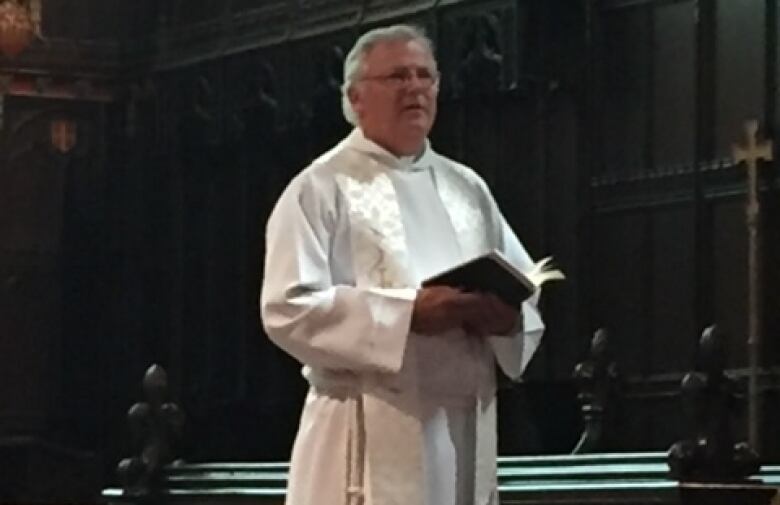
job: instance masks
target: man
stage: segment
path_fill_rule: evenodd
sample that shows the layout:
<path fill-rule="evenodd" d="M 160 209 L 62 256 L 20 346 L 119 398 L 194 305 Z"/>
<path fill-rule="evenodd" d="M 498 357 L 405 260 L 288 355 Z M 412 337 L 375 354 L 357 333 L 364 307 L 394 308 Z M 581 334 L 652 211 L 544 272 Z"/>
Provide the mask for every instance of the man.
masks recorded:
<path fill-rule="evenodd" d="M 496 478 L 495 361 L 511 378 L 518 378 L 538 344 L 544 327 L 534 304 L 538 294 L 519 313 L 492 296 L 443 287 L 420 288 L 423 279 L 494 248 L 500 250 L 523 271 L 531 268 L 532 260 L 507 225 L 483 181 L 473 171 L 434 152 L 426 139 L 436 115 L 439 76 L 430 41 L 416 28 L 400 25 L 370 31 L 359 39 L 345 60 L 343 98 L 344 114 L 356 127 L 346 139 L 302 171 L 287 187 L 270 217 L 267 232 L 267 254 L 261 304 L 264 327 L 273 341 L 304 364 L 304 374 L 310 385 L 292 455 L 287 504 L 444 505 L 497 504 Z"/>

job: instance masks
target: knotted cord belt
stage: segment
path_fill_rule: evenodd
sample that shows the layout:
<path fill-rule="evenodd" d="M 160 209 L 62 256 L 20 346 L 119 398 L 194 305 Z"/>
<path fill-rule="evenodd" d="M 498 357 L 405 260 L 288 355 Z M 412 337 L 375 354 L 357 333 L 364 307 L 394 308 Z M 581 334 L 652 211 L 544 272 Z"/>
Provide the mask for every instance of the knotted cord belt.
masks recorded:
<path fill-rule="evenodd" d="M 364 476 L 365 452 L 365 437 L 364 420 L 363 399 L 362 394 L 358 393 L 354 398 L 350 400 L 353 404 L 354 410 L 349 417 L 348 436 L 348 457 L 347 480 L 347 503 L 350 505 L 363 505 L 365 501 Z"/>

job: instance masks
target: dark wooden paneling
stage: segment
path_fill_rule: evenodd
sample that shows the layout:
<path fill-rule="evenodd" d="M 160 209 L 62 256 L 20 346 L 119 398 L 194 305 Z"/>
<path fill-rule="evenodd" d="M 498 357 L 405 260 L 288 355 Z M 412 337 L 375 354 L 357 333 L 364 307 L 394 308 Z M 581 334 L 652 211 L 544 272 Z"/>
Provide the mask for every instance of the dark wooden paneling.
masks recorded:
<path fill-rule="evenodd" d="M 627 213 L 601 216 L 594 226 L 592 261 L 589 282 L 593 289 L 593 319 L 596 326 L 608 328 L 613 337 L 617 360 L 625 370 L 629 370 L 631 374 L 646 374 L 652 371 L 649 350 L 651 336 L 648 318 L 651 307 L 649 303 L 649 278 L 653 252 L 651 238 L 652 217 L 646 213 Z"/>
<path fill-rule="evenodd" d="M 648 323 L 652 325 L 652 337 L 650 353 L 653 373 L 675 372 L 688 369 L 694 361 L 697 336 L 700 329 L 696 327 L 694 315 L 695 265 L 694 250 L 690 232 L 694 222 L 693 208 L 690 204 L 657 210 L 653 216 L 653 250 L 650 283 L 652 294 L 652 307 Z"/>
<path fill-rule="evenodd" d="M 650 98 L 650 77 L 653 71 L 651 47 L 652 27 L 652 9 L 648 7 L 637 7 L 604 14 L 604 97 L 602 108 L 604 130 L 602 150 L 602 168 L 612 173 L 631 174 L 647 169 L 648 123 L 651 111 Z"/>
<path fill-rule="evenodd" d="M 533 381 L 527 383 L 521 388 L 501 388 L 498 393 L 498 414 L 499 454 L 505 455 L 526 454 L 568 454 L 576 444 L 580 433 L 580 421 L 576 396 L 577 392 L 570 381 Z M 549 401 L 553 397 L 557 401 Z"/>
<path fill-rule="evenodd" d="M 3 281 L 0 323 L 4 355 L 3 410 L 9 422 L 0 429 L 0 433 L 54 434 L 83 447 L 94 447 L 100 439 L 100 419 L 93 416 L 79 421 L 83 413 L 98 406 L 104 393 L 100 388 L 104 383 L 100 365 L 85 366 L 86 361 L 99 355 L 104 331 L 105 300 L 112 295 L 105 282 L 104 243 L 105 210 L 102 198 L 104 160 L 102 156 L 101 117 L 99 110 L 86 104 L 36 99 L 6 99 L 6 128 L 3 133 L 0 161 L 0 216 L 0 268 Z M 52 147 L 49 129 L 52 119 L 68 119 L 77 125 L 77 140 L 72 150 L 62 153 Z"/>
<path fill-rule="evenodd" d="M 231 0 L 231 7 L 235 13 L 237 12 L 256 9 L 268 3 L 268 0 Z"/>
<path fill-rule="evenodd" d="M 187 0 L 179 3 L 176 12 L 175 23 L 179 25 L 186 25 L 201 22 L 210 22 L 218 18 L 229 9 L 229 2 L 225 0 Z"/>
<path fill-rule="evenodd" d="M 717 99 L 716 112 L 716 157 L 730 157 L 732 143 L 741 141 L 744 136 L 743 122 L 752 118 L 760 120 L 764 119 L 765 92 L 764 88 L 765 50 L 766 31 L 765 26 L 765 2 L 750 0 L 719 0 L 717 4 L 716 35 L 717 39 L 716 80 Z"/>
<path fill-rule="evenodd" d="M 5 120 L 6 128 L 2 140 L 5 148 L 0 159 L 0 316 L 0 355 L 4 359 L 0 380 L 0 433 L 42 434 L 54 416 L 53 401 L 56 391 L 56 381 L 61 374 L 62 331 L 60 325 L 62 314 L 61 262 L 62 256 L 62 205 L 66 173 L 47 143 L 48 117 L 40 103 L 26 111 L 25 100 L 6 99 Z"/>
<path fill-rule="evenodd" d="M 525 58 L 518 56 L 518 47 L 524 47 L 529 35 L 528 25 L 523 22 L 529 6 L 509 1 L 495 1 L 482 5 L 464 3 L 444 11 L 440 17 L 439 32 L 435 33 L 438 43 L 437 51 L 440 68 L 443 74 L 441 90 L 443 97 L 482 94 L 488 93 L 492 90 L 512 88 L 518 81 L 518 66 L 526 65 Z"/>
<path fill-rule="evenodd" d="M 743 367 L 747 365 L 746 350 L 747 330 L 747 237 L 745 222 L 744 204 L 741 198 L 713 203 L 712 216 L 712 253 L 714 258 L 712 275 L 714 297 L 713 301 L 716 320 L 729 337 L 726 345 L 729 367 Z"/>
<path fill-rule="evenodd" d="M 553 254 L 556 263 L 565 271 L 567 278 L 566 282 L 551 285 L 544 291 L 542 304 L 547 326 L 546 342 L 539 359 L 546 359 L 546 380 L 568 380 L 591 335 L 581 329 L 585 326 L 585 302 L 577 297 L 584 273 L 580 269 L 580 261 L 583 255 L 582 214 L 582 195 L 577 188 L 581 186 L 582 171 L 577 162 L 577 154 L 581 144 L 580 134 L 577 123 L 577 109 L 573 98 L 564 94 L 546 102 L 545 119 L 542 123 L 546 133 L 544 142 L 545 150 L 542 174 L 546 197 L 543 207 L 543 243 L 538 249 L 532 252 L 537 257 Z"/>
<path fill-rule="evenodd" d="M 284 115 L 284 124 L 290 126 L 297 124 L 299 128 L 303 127 L 308 137 L 299 162 L 301 166 L 288 168 L 297 171 L 342 138 L 352 128 L 343 117 L 340 86 L 343 80 L 343 59 L 353 44 L 358 34 L 349 32 L 339 32 L 311 40 L 302 40 L 286 48 L 279 48 L 273 53 L 279 65 L 279 75 L 283 80 L 280 87 L 280 102 L 287 105 Z"/>
<path fill-rule="evenodd" d="M 690 1 L 658 6 L 654 12 L 653 42 L 654 48 L 653 75 L 652 79 L 653 103 L 652 159 L 656 168 L 673 165 L 690 165 L 694 160 L 695 110 L 695 73 L 696 69 L 695 50 L 695 3 Z"/>
<path fill-rule="evenodd" d="M 763 310 L 765 321 L 763 346 L 764 350 L 764 358 L 761 363 L 765 366 L 777 365 L 780 361 L 780 310 L 776 310 L 780 305 L 780 289 L 775 288 L 780 285 L 780 235 L 780 192 L 776 191 L 772 193 L 764 193 L 762 213 L 764 237 L 763 283 L 765 295 Z M 775 168 L 772 173 L 777 173 Z"/>
<path fill-rule="evenodd" d="M 117 0 L 80 0 L 76 2 L 65 0 L 42 0 L 42 27 L 44 35 L 56 39 L 83 40 L 94 40 L 98 39 L 109 40 L 124 39 L 132 34 L 139 36 L 148 36 L 150 27 L 154 30 L 156 26 L 150 0 L 140 0 L 131 4 Z M 139 30 L 143 25 L 144 31 Z"/>

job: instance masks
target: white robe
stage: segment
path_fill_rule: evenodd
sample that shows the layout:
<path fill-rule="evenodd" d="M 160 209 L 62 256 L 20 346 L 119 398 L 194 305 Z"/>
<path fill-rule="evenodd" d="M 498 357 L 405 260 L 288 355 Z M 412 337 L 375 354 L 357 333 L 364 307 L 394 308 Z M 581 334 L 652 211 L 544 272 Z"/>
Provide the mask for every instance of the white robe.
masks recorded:
<path fill-rule="evenodd" d="M 435 153 L 429 146 L 417 161 L 400 160 L 366 138 L 356 129 L 341 143 L 306 168 L 287 187 L 269 218 L 261 306 L 264 328 L 274 342 L 304 364 L 304 374 L 310 385 L 291 459 L 287 505 L 341 504 L 390 505 L 484 505 L 496 503 L 495 383 L 493 369 L 496 360 L 510 377 L 518 378 L 537 347 L 544 328 L 535 305 L 539 293 L 524 305 L 524 330 L 513 337 L 472 338 L 457 329 L 439 336 L 421 336 L 409 332 L 413 303 L 421 279 L 496 247 L 521 269 L 530 269 L 532 261 L 505 221 L 483 181 L 473 171 Z"/>

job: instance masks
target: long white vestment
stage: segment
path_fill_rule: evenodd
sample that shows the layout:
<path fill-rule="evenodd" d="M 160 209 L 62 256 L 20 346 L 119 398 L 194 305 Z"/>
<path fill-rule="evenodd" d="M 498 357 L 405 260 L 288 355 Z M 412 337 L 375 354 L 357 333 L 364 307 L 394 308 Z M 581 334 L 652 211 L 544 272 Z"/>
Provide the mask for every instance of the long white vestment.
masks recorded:
<path fill-rule="evenodd" d="M 357 128 L 341 143 L 307 167 L 288 185 L 269 219 L 261 307 L 264 327 L 272 340 L 304 364 L 304 374 L 310 385 L 292 455 L 287 505 L 496 505 L 495 362 L 511 377 L 518 378 L 538 345 L 544 327 L 535 305 L 536 297 L 524 304 L 524 330 L 513 337 L 473 338 L 456 329 L 437 337 L 409 333 L 413 302 L 422 279 L 496 247 L 521 269 L 530 269 L 532 260 L 501 215 L 484 182 L 472 170 L 434 152 L 429 146 L 417 161 L 400 160 L 364 137 Z"/>

